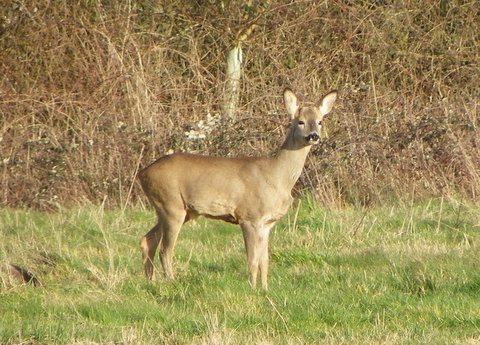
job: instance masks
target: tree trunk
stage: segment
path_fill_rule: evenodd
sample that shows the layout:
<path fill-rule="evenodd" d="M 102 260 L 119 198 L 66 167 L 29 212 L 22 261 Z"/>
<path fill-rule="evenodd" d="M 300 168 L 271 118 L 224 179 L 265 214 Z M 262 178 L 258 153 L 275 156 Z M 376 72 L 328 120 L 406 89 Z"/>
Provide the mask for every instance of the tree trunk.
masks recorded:
<path fill-rule="evenodd" d="M 240 44 L 238 44 L 228 52 L 227 59 L 226 80 L 225 84 L 224 97 L 224 107 L 223 105 L 224 118 L 231 120 L 235 120 L 236 116 L 237 107 L 240 91 L 241 69 L 242 60 L 243 60 L 242 54 L 242 50 Z"/>

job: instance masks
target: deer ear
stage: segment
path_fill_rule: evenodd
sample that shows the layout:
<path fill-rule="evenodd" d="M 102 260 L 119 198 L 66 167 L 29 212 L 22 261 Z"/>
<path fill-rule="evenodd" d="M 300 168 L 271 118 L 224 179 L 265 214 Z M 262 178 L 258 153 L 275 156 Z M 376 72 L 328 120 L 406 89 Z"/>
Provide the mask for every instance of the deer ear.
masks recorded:
<path fill-rule="evenodd" d="M 319 109 L 322 115 L 324 116 L 328 114 L 332 109 L 334 104 L 337 97 L 337 91 L 331 91 L 331 92 L 324 96 L 320 102 L 319 105 Z"/>
<path fill-rule="evenodd" d="M 291 90 L 287 88 L 284 92 L 284 100 L 287 111 L 291 118 L 292 119 L 294 118 L 298 109 L 297 97 L 296 96 Z"/>

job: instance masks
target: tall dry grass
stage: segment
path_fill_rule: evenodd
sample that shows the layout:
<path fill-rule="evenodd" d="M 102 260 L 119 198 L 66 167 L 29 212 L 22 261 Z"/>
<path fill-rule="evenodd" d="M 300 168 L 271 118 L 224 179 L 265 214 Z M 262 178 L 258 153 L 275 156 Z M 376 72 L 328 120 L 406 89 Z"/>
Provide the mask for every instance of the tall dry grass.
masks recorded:
<path fill-rule="evenodd" d="M 411 1 L 285 1 L 273 2 L 260 18 L 256 18 L 259 1 L 246 8 L 243 1 L 215 2 L 168 1 L 164 2 L 40 1 L 30 3 L 7 1 L 0 9 L 0 145 L 1 205 L 51 209 L 81 201 L 104 202 L 108 205 L 125 205 L 141 195 L 134 178 L 137 169 L 164 153 L 179 150 L 222 155 L 257 155 L 272 153 L 284 137 L 286 123 L 280 93 L 285 86 L 293 87 L 305 99 L 313 100 L 331 88 L 341 89 L 340 102 L 326 124 L 323 142 L 312 153 L 298 187 L 314 190 L 320 202 L 335 206 L 351 203 L 367 204 L 443 194 L 460 194 L 466 198 L 478 199 L 480 190 L 480 142 L 478 130 L 479 85 L 480 5 L 476 2 L 440 0 L 426 3 Z M 239 112 L 236 123 L 224 123 L 220 119 L 226 53 L 237 32 L 251 23 L 253 17 L 259 27 L 244 45 L 245 60 Z"/>

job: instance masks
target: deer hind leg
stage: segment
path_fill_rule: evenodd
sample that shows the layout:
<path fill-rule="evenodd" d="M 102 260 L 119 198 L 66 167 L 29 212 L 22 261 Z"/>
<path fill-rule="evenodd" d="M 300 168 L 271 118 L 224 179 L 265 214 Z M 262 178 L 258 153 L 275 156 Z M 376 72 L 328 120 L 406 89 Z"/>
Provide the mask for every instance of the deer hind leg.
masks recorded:
<path fill-rule="evenodd" d="M 172 265 L 172 260 L 174 252 L 175 245 L 182 225 L 186 219 L 186 212 L 183 210 L 175 212 L 169 212 L 167 217 L 165 217 L 162 229 L 163 230 L 159 253 L 160 258 L 164 271 L 165 277 L 169 279 L 173 279 L 174 277 Z"/>
<path fill-rule="evenodd" d="M 158 245 L 161 240 L 162 234 L 161 225 L 160 220 L 150 231 L 143 236 L 140 242 L 142 253 L 142 258 L 144 269 L 145 274 L 148 279 L 152 279 L 154 270 L 154 266 L 153 261 Z"/>
<path fill-rule="evenodd" d="M 258 271 L 260 270 L 262 288 L 266 290 L 268 287 L 268 267 L 269 263 L 268 252 L 268 239 L 270 230 L 273 224 L 263 225 L 257 225 L 249 223 L 242 223 L 241 226 L 243 233 L 246 248 L 249 276 L 249 281 L 252 287 L 256 287 Z"/>

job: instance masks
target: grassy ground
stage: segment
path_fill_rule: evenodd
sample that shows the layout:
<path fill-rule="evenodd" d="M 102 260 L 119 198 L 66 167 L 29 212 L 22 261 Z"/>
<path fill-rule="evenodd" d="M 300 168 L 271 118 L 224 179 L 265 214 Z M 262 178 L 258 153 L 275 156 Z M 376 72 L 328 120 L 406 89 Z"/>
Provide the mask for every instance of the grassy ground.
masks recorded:
<path fill-rule="evenodd" d="M 176 252 L 177 281 L 167 282 L 160 278 L 153 282 L 146 281 L 142 274 L 138 241 L 154 222 L 152 211 L 139 208 L 108 211 L 98 207 L 84 207 L 52 214 L 0 209 L 0 259 L 27 267 L 38 275 L 45 286 L 39 288 L 15 284 L 3 274 L 0 287 L 0 344 L 242 344 L 246 343 L 261 344 L 480 344 L 480 270 L 478 265 L 480 218 L 480 207 L 449 199 L 436 199 L 412 205 L 363 209 L 326 210 L 318 207 L 309 199 L 303 199 L 274 230 L 271 240 L 270 291 L 253 290 L 248 286 L 243 241 L 238 228 L 224 223 L 201 220 L 184 228 Z"/>

